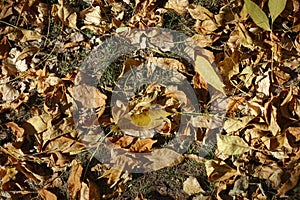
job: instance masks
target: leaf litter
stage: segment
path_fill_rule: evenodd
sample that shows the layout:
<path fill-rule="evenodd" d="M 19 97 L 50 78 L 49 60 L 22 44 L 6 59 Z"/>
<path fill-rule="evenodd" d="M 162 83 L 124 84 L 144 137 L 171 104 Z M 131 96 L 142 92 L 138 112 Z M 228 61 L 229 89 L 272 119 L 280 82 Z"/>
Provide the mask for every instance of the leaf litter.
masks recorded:
<path fill-rule="evenodd" d="M 30 1 L 1 1 L 0 6 L 0 73 L 0 155 L 1 198 L 8 199 L 124 199 L 130 194 L 129 199 L 149 199 L 154 195 L 157 199 L 162 197 L 203 199 L 254 198 L 258 199 L 299 198 L 299 179 L 300 175 L 299 154 L 300 132 L 299 128 L 300 110 L 299 89 L 300 37 L 299 2 L 295 0 L 262 1 L 252 0 L 217 1 L 219 11 L 212 12 L 203 1 L 170 0 L 163 3 L 154 0 L 130 1 L 85 1 L 79 2 L 59 0 L 55 3 L 34 0 Z M 181 112 L 182 105 L 191 110 L 187 95 L 177 87 L 169 88 L 161 84 L 151 83 L 130 99 L 128 111 L 125 102 L 117 102 L 114 109 L 107 106 L 112 92 L 106 87 L 76 84 L 77 69 L 84 56 L 109 36 L 134 28 L 157 27 L 167 28 L 177 27 L 181 19 L 194 24 L 189 27 L 182 27 L 182 31 L 193 38 L 198 45 L 206 49 L 202 51 L 203 57 L 194 54 L 196 62 L 193 67 L 167 51 L 170 47 L 139 51 L 119 61 L 121 72 L 109 78 L 122 79 L 132 68 L 148 67 L 142 64 L 147 61 L 167 70 L 173 70 L 181 74 L 176 79 L 187 78 L 195 91 L 202 111 L 189 119 L 182 137 L 189 137 L 189 126 L 200 128 L 194 137 L 195 149 L 187 150 L 185 157 L 170 149 L 160 148 L 175 136 L 181 117 L 186 114 Z M 98 162 L 85 152 L 99 145 L 97 133 L 82 138 L 81 130 L 76 130 L 71 110 L 76 108 L 77 104 L 87 109 L 96 109 L 96 117 L 81 119 L 86 127 L 92 127 L 99 122 L 107 135 L 105 139 L 121 151 L 112 152 L 114 168 Z M 207 133 L 210 101 L 209 84 L 229 98 L 222 135 L 217 136 L 216 143 L 205 158 L 200 158 L 196 147 L 201 147 Z M 143 167 L 150 171 L 139 178 L 126 171 L 125 164 L 135 167 L 144 164 L 130 158 L 130 152 L 143 152 L 146 163 Z M 151 180 L 152 176 L 164 177 L 166 184 L 139 190 L 134 184 L 145 178 Z M 187 170 L 186 174 L 175 172 L 184 166 L 196 168 Z M 197 174 L 192 174 L 202 163 L 205 169 Z M 176 179 L 169 179 L 164 175 L 170 172 Z M 85 99 L 84 93 L 92 94 L 93 99 Z M 167 14 L 178 17 L 170 20 L 166 18 Z M 147 153 L 155 154 L 158 159 L 154 160 Z M 33 93 L 42 101 L 35 101 Z M 166 35 L 166 39 L 172 40 L 172 36 Z M 199 164 L 192 165 L 190 159 Z M 36 106 L 32 102 L 40 102 Z M 85 144 L 90 140 L 90 146 Z"/>

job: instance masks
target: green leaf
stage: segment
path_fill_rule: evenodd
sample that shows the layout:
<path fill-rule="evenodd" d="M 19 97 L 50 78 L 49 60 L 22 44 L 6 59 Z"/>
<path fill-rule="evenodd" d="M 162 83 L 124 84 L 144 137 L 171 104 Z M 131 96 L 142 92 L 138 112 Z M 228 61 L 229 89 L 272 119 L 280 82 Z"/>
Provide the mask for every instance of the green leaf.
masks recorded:
<path fill-rule="evenodd" d="M 223 82 L 222 82 L 217 74 L 213 68 L 211 64 L 208 60 L 201 56 L 197 56 L 196 58 L 195 67 L 195 71 L 200 74 L 205 81 L 224 94 L 225 94 L 225 92 L 223 88 L 224 86 Z"/>
<path fill-rule="evenodd" d="M 218 135 L 217 140 L 217 144 L 219 151 L 228 155 L 240 155 L 250 150 L 250 148 L 246 142 L 241 138 L 237 136 Z"/>
<path fill-rule="evenodd" d="M 268 5 L 272 21 L 272 24 L 275 20 L 285 8 L 287 0 L 269 0 Z"/>
<path fill-rule="evenodd" d="M 268 17 L 266 15 L 260 7 L 256 4 L 250 0 L 245 0 L 245 5 L 248 13 L 256 25 L 264 29 L 264 30 L 271 31 Z"/>

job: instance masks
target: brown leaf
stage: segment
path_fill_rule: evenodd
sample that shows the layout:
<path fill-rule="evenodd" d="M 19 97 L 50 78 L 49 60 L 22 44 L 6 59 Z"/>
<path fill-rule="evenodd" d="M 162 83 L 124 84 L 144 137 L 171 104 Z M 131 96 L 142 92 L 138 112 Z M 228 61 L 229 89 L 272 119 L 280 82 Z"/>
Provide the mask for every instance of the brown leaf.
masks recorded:
<path fill-rule="evenodd" d="M 0 13 L 0 20 L 1 20 L 13 14 L 13 3 L 11 2 L 8 4 L 1 4 L 0 7 L 1 12 Z"/>
<path fill-rule="evenodd" d="M 31 30 L 27 30 L 24 29 L 20 30 L 16 30 L 13 32 L 8 34 L 7 36 L 9 40 L 16 41 L 25 42 L 35 40 L 39 40 L 43 37 L 39 32 Z"/>
<path fill-rule="evenodd" d="M 49 142 L 46 146 L 46 151 L 53 152 L 58 151 L 64 153 L 76 154 L 82 151 L 85 147 L 85 145 L 71 138 L 70 138 L 63 136 Z"/>
<path fill-rule="evenodd" d="M 164 149 L 155 149 L 149 154 L 145 154 L 145 158 L 149 160 L 150 162 L 149 164 L 145 164 L 147 165 L 142 167 L 144 167 L 148 170 L 155 171 L 161 169 L 165 167 L 171 167 L 175 166 L 179 164 L 184 161 L 184 156 L 172 150 L 167 148 L 162 148 Z"/>
<path fill-rule="evenodd" d="M 18 56 L 16 60 L 17 61 L 25 59 L 25 58 L 34 56 L 39 50 L 39 48 L 34 46 L 26 46 Z"/>
<path fill-rule="evenodd" d="M 5 59 L 7 58 L 10 50 L 10 46 L 8 42 L 6 35 L 5 38 L 4 36 L 0 42 L 0 60 Z"/>
<path fill-rule="evenodd" d="M 37 189 L 38 194 L 42 197 L 43 200 L 57 200 L 57 199 L 56 195 L 49 191 L 43 188 L 38 190 Z"/>
<path fill-rule="evenodd" d="M 77 29 L 76 22 L 77 24 L 77 16 L 76 12 L 74 12 L 72 8 L 71 8 L 66 5 L 64 5 L 64 1 L 62 0 L 58 0 L 58 3 L 60 4 L 53 4 L 51 12 L 52 16 L 57 17 L 65 24 L 71 28 Z"/>
<path fill-rule="evenodd" d="M 132 152 L 147 152 L 151 151 L 152 147 L 153 144 L 157 142 L 156 140 L 153 140 L 149 138 L 145 138 L 147 139 L 140 139 L 129 148 L 129 151 Z"/>
<path fill-rule="evenodd" d="M 142 61 L 137 60 L 132 58 L 126 58 L 125 62 L 124 62 L 122 71 L 118 78 L 120 79 L 122 77 L 128 72 L 132 69 L 142 64 Z"/>
<path fill-rule="evenodd" d="M 112 185 L 119 181 L 122 174 L 122 170 L 116 169 L 117 168 L 112 168 L 110 169 L 105 171 L 103 175 L 99 178 L 108 178 L 107 184 L 108 183 L 110 185 Z"/>
<path fill-rule="evenodd" d="M 2 101 L 7 102 L 8 102 L 8 103 L 13 101 L 17 99 L 18 98 L 20 94 L 19 91 L 12 87 L 11 85 L 7 84 L 1 84 L 0 87 L 0 93 L 2 97 Z"/>
<path fill-rule="evenodd" d="M 232 113 L 234 113 L 238 111 L 239 104 L 240 105 L 247 99 L 244 97 L 240 97 L 236 96 L 231 98 L 230 97 L 228 104 L 226 106 L 226 112 L 227 114 Z"/>
<path fill-rule="evenodd" d="M 183 183 L 183 191 L 189 195 L 193 195 L 199 193 L 203 193 L 205 192 L 201 187 L 199 183 L 195 177 L 191 176 L 188 176 L 190 177 L 186 179 Z"/>
<path fill-rule="evenodd" d="M 234 169 L 227 165 L 225 162 L 221 161 L 211 160 L 209 160 L 205 162 L 206 171 L 208 176 L 208 180 L 213 182 L 216 181 L 223 181 L 228 179 L 233 176 L 238 174 L 238 172 Z"/>
<path fill-rule="evenodd" d="M 7 127 L 11 129 L 13 134 L 16 136 L 17 140 L 17 142 L 22 142 L 24 138 L 25 134 L 24 133 L 24 129 L 18 126 L 16 123 L 12 122 L 9 122 L 5 124 Z"/>
<path fill-rule="evenodd" d="M 216 21 L 213 14 L 209 10 L 204 7 L 200 5 L 196 5 L 192 4 L 190 6 L 189 4 L 188 10 L 193 19 L 196 19 L 195 29 L 202 33 L 206 34 L 207 33 L 211 33 L 215 31 L 218 27 L 219 26 Z"/>
<path fill-rule="evenodd" d="M 225 121 L 224 126 L 224 130 L 228 133 L 237 131 L 241 129 L 245 128 L 250 121 L 256 117 L 254 116 L 243 116 L 245 117 L 235 118 L 230 118 Z"/>
<path fill-rule="evenodd" d="M 48 125 L 51 126 L 51 124 L 52 116 L 47 114 L 41 114 L 43 115 L 35 116 L 29 119 L 25 122 L 24 122 L 22 126 L 24 129 L 26 134 L 29 134 L 40 133 L 44 131 L 48 128 Z"/>
<path fill-rule="evenodd" d="M 84 20 L 84 24 L 89 25 L 96 25 L 96 26 L 100 25 L 102 20 L 101 19 L 101 13 L 100 6 L 94 6 L 96 7 L 91 6 L 82 11 L 80 13 L 81 18 L 85 19 Z"/>
<path fill-rule="evenodd" d="M 189 1 L 187 0 L 168 0 L 168 1 L 165 6 L 165 8 L 172 9 L 176 12 L 181 15 L 186 13 L 187 12 L 187 8 L 189 4 Z"/>
<path fill-rule="evenodd" d="M 152 63 L 156 66 L 158 66 L 164 69 L 169 70 L 175 70 L 180 72 L 186 75 L 190 75 L 189 74 L 184 64 L 177 60 L 172 58 L 166 58 L 152 57 L 148 57 L 148 61 Z"/>
<path fill-rule="evenodd" d="M 81 177 L 83 169 L 83 168 L 80 163 L 78 163 L 75 159 L 72 165 L 72 168 L 70 172 L 70 174 L 68 180 L 68 193 L 70 198 L 76 200 L 78 196 L 81 189 Z"/>
<path fill-rule="evenodd" d="M 265 74 L 261 76 L 257 76 L 256 79 L 255 83 L 258 87 L 257 88 L 257 92 L 261 92 L 262 93 L 268 97 L 270 94 L 270 90 L 271 82 L 270 77 L 267 71 Z"/>
<path fill-rule="evenodd" d="M 114 145 L 116 145 L 118 147 L 125 148 L 129 146 L 134 140 L 135 138 L 133 136 L 125 135 L 124 136 L 120 138 L 120 139 L 115 142 L 114 141 Z"/>
<path fill-rule="evenodd" d="M 296 166 L 292 166 L 291 170 L 289 170 L 289 176 L 290 176 L 286 182 L 277 190 L 279 195 L 285 195 L 285 194 L 296 186 L 300 178 L 300 164 L 298 163 L 294 165 Z"/>
<path fill-rule="evenodd" d="M 106 95 L 103 94 L 95 87 L 83 84 L 83 85 L 74 86 L 72 89 L 72 94 L 73 98 L 81 103 L 84 107 L 89 108 L 93 108 L 104 107 L 105 105 L 105 100 L 107 99 Z"/>

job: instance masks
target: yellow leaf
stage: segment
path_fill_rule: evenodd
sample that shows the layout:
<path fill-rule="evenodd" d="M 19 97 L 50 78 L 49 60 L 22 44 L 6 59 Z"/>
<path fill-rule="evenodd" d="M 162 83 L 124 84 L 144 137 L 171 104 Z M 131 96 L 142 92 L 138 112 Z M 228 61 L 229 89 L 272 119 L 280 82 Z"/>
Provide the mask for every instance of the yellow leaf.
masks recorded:
<path fill-rule="evenodd" d="M 265 30 L 270 31 L 271 31 L 269 23 L 269 19 L 268 18 L 261 8 L 256 4 L 250 0 L 245 0 L 245 5 L 248 13 L 256 25 L 260 27 Z"/>
<path fill-rule="evenodd" d="M 250 149 L 247 143 L 241 138 L 237 136 L 218 135 L 217 140 L 217 145 L 220 152 L 230 155 L 239 155 L 244 153 L 250 150 Z"/>
<path fill-rule="evenodd" d="M 272 24 L 275 20 L 285 8 L 287 0 L 269 0 L 268 3 L 268 5 L 272 21 Z"/>
<path fill-rule="evenodd" d="M 211 64 L 208 60 L 203 57 L 199 56 L 196 57 L 195 67 L 195 71 L 200 74 L 205 81 L 224 94 L 225 94 L 225 92 L 223 88 L 224 84 L 223 83 L 213 68 Z"/>
<path fill-rule="evenodd" d="M 150 129 L 154 128 L 163 123 L 163 121 L 162 119 L 172 114 L 162 109 L 150 109 L 149 111 L 145 111 L 139 114 L 134 114 L 130 116 L 130 118 L 133 124 L 137 126 L 146 128 Z"/>

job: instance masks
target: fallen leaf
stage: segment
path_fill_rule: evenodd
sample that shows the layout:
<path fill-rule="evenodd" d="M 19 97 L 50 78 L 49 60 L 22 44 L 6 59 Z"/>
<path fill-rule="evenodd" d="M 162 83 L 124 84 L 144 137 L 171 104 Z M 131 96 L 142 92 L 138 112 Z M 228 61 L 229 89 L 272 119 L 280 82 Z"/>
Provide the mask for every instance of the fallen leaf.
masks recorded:
<path fill-rule="evenodd" d="M 18 56 L 16 59 L 16 62 L 20 60 L 22 60 L 28 57 L 31 57 L 35 55 L 39 50 L 39 48 L 34 46 L 30 46 L 28 47 L 26 46 Z"/>
<path fill-rule="evenodd" d="M 269 0 L 268 3 L 268 5 L 272 22 L 273 23 L 278 16 L 279 16 L 281 12 L 285 9 L 287 0 Z"/>
<path fill-rule="evenodd" d="M 295 187 L 299 181 L 300 177 L 300 164 L 298 163 L 289 170 L 289 177 L 287 181 L 281 185 L 279 189 L 277 190 L 278 194 L 283 196 L 284 195 L 289 191 Z"/>
<path fill-rule="evenodd" d="M 183 183 L 183 191 L 189 195 L 193 195 L 199 193 L 203 193 L 205 192 L 201 187 L 199 183 L 195 177 L 191 176 L 188 176 L 190 177 L 186 179 Z"/>
<path fill-rule="evenodd" d="M 82 11 L 80 13 L 81 18 L 85 19 L 84 20 L 84 24 L 91 25 L 100 25 L 102 20 L 101 19 L 101 13 L 100 6 L 94 6 L 96 7 L 91 6 Z"/>
<path fill-rule="evenodd" d="M 224 129 L 227 133 L 234 132 L 246 127 L 249 122 L 256 117 L 254 116 L 243 116 L 245 117 L 237 118 L 229 118 L 225 121 L 224 125 Z"/>
<path fill-rule="evenodd" d="M 50 128 L 51 124 L 52 116 L 48 114 L 43 114 L 41 115 L 35 116 L 29 119 L 25 122 L 22 124 L 22 128 L 24 128 L 26 134 L 29 134 L 40 133 L 48 129 L 48 123 Z"/>
<path fill-rule="evenodd" d="M 56 195 L 49 191 L 43 188 L 38 190 L 37 189 L 38 194 L 42 197 L 43 200 L 57 200 L 57 199 Z"/>
<path fill-rule="evenodd" d="M 172 58 L 166 58 L 152 57 L 148 57 L 148 61 L 152 63 L 156 66 L 158 66 L 166 70 L 175 70 L 180 72 L 186 75 L 190 75 L 189 74 L 184 64 L 177 60 Z"/>
<path fill-rule="evenodd" d="M 208 178 L 209 181 L 213 182 L 220 181 L 224 181 L 229 179 L 229 178 L 238 174 L 238 172 L 234 169 L 227 165 L 224 161 L 209 160 L 205 162 L 206 171 Z"/>
<path fill-rule="evenodd" d="M 186 13 L 187 12 L 187 8 L 189 4 L 189 1 L 187 0 L 168 0 L 168 1 L 165 6 L 165 8 L 172 9 L 176 12 L 181 15 Z"/>
<path fill-rule="evenodd" d="M 122 170 L 114 168 L 112 168 L 110 169 L 105 171 L 103 175 L 99 178 L 108 178 L 107 184 L 108 183 L 110 185 L 112 185 L 119 181 L 122 174 Z"/>
<path fill-rule="evenodd" d="M 76 200 L 80 192 L 81 188 L 81 179 L 83 168 L 80 163 L 78 163 L 75 159 L 72 164 L 72 166 L 68 180 L 68 194 L 71 200 L 72 199 Z"/>
<path fill-rule="evenodd" d="M 24 136 L 25 136 L 24 131 L 24 129 L 18 126 L 16 123 L 12 122 L 9 122 L 5 124 L 7 127 L 11 129 L 13 134 L 16 136 L 17 140 L 17 142 L 23 142 Z"/>
<path fill-rule="evenodd" d="M 221 80 L 213 68 L 211 64 L 208 60 L 201 56 L 197 56 L 196 58 L 195 65 L 195 71 L 200 74 L 205 81 L 210 84 L 216 89 L 225 94 L 225 92 L 223 88 L 224 86 L 223 82 Z"/>
<path fill-rule="evenodd" d="M 0 42 L 0 60 L 5 59 L 7 58 L 10 50 L 10 46 L 8 42 L 7 38 L 6 36 L 2 38 Z"/>
<path fill-rule="evenodd" d="M 258 76 L 257 76 L 255 81 L 255 85 L 257 85 L 257 91 L 262 93 L 268 97 L 270 94 L 270 89 L 271 83 L 270 76 L 267 71 L 264 75 Z"/>
<path fill-rule="evenodd" d="M 254 23 L 258 26 L 267 31 L 271 31 L 268 17 L 266 15 L 260 7 L 252 1 L 250 0 L 244 0 L 247 11 L 252 19 L 253 19 Z"/>
<path fill-rule="evenodd" d="M 250 150 L 250 148 L 246 142 L 241 138 L 238 136 L 232 136 L 222 135 L 218 135 L 217 138 L 217 146 L 219 151 L 228 155 L 240 155 Z"/>
<path fill-rule="evenodd" d="M 84 85 L 78 85 L 73 87 L 72 90 L 72 97 L 76 100 L 80 102 L 84 107 L 89 108 L 93 108 L 104 107 L 105 105 L 105 100 L 107 99 L 106 95 L 103 94 L 95 87 L 83 84 Z"/>
<path fill-rule="evenodd" d="M 153 140 L 149 138 L 144 138 L 146 139 L 138 139 L 129 149 L 130 152 L 147 152 L 151 151 L 152 147 L 153 144 L 157 142 L 156 140 Z"/>
<path fill-rule="evenodd" d="M 73 11 L 72 8 L 71 8 L 66 5 L 64 5 L 64 1 L 62 0 L 58 0 L 58 4 L 53 4 L 51 12 L 52 16 L 57 17 L 65 24 L 71 28 L 77 29 L 76 22 L 77 24 L 77 16 L 76 12 Z"/>
<path fill-rule="evenodd" d="M 20 94 L 19 91 L 12 87 L 11 85 L 7 84 L 1 84 L 0 87 L 0 93 L 2 97 L 2 101 L 7 102 L 8 102 L 8 103 L 13 101 L 17 99 L 18 98 Z"/>

